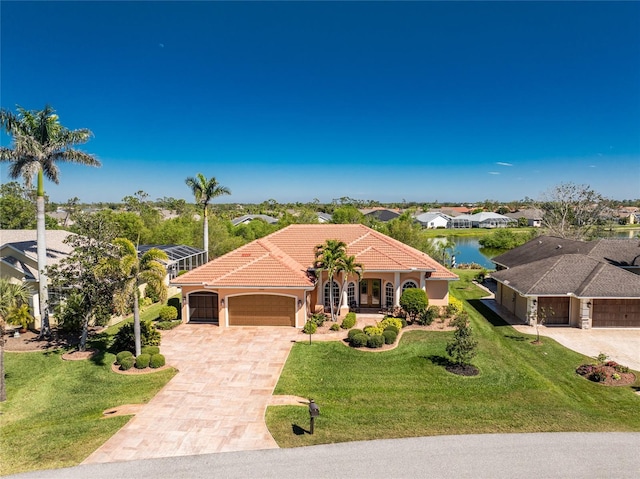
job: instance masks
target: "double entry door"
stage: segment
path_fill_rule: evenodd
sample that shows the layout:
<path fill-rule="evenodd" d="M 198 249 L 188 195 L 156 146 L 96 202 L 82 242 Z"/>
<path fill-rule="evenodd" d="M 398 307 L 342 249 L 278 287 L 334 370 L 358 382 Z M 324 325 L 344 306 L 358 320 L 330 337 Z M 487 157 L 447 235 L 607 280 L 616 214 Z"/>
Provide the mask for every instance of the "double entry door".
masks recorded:
<path fill-rule="evenodd" d="M 381 304 L 381 279 L 362 279 L 360 282 L 360 302 L 359 306 L 364 308 L 371 307 L 379 307 Z"/>

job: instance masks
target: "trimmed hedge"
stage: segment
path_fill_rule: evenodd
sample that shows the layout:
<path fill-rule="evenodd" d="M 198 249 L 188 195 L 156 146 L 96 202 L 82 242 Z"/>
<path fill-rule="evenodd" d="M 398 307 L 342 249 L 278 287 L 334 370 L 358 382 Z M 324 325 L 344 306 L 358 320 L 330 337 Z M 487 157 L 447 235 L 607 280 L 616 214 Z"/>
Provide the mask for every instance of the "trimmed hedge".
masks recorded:
<path fill-rule="evenodd" d="M 384 343 L 387 344 L 394 344 L 397 338 L 397 333 L 391 329 L 391 327 L 388 328 L 390 329 L 386 329 L 383 333 Z"/>
<path fill-rule="evenodd" d="M 173 306 L 164 306 L 160 309 L 159 313 L 159 317 L 161 321 L 169 321 L 176 320 L 178 316 L 178 312 L 176 308 Z"/>
<path fill-rule="evenodd" d="M 368 325 L 370 326 L 365 326 L 363 330 L 366 335 L 371 336 L 376 336 L 380 335 L 381 336 L 385 328 L 378 326 Z"/>
<path fill-rule="evenodd" d="M 155 327 L 159 330 L 170 330 L 182 324 L 182 320 L 177 320 L 173 321 L 159 321 L 155 323 Z"/>
<path fill-rule="evenodd" d="M 149 354 L 151 356 L 155 354 L 159 354 L 160 350 L 161 349 L 157 346 L 145 346 L 141 348 L 141 353 L 145 354 Z"/>
<path fill-rule="evenodd" d="M 317 325 L 315 322 L 311 321 L 307 321 L 304 326 L 302 331 L 306 334 L 315 334 L 317 330 Z"/>
<path fill-rule="evenodd" d="M 350 340 L 356 335 L 360 334 L 364 334 L 364 332 L 360 329 L 350 329 L 347 335 L 348 340 Z"/>
<path fill-rule="evenodd" d="M 133 357 L 133 354 L 129 351 L 120 351 L 116 356 L 116 363 L 120 365 L 121 364 L 123 359 L 129 357 Z"/>
<path fill-rule="evenodd" d="M 385 342 L 383 335 L 373 335 L 368 338 L 366 346 L 373 349 L 382 347 Z"/>
<path fill-rule="evenodd" d="M 355 312 L 349 312 L 345 317 L 342 322 L 340 326 L 343 329 L 350 329 L 354 327 L 357 321 L 356 315 Z"/>
<path fill-rule="evenodd" d="M 367 335 L 363 333 L 360 333 L 353 336 L 350 341 L 350 345 L 353 347 L 361 347 L 366 346 L 369 339 Z"/>
<path fill-rule="evenodd" d="M 133 323 L 131 322 L 123 325 L 116 334 L 112 345 L 110 349 L 113 351 L 123 351 L 127 350 L 133 352 L 135 351 L 135 343 Z M 154 345 L 159 346 L 161 341 L 161 337 L 160 333 L 150 321 L 140 321 L 141 331 L 141 346 Z"/>
<path fill-rule="evenodd" d="M 126 356 L 122 357 L 119 363 L 120 365 L 120 369 L 125 371 L 130 369 L 134 366 L 135 360 L 135 359 L 132 354 L 131 356 Z"/>
<path fill-rule="evenodd" d="M 148 367 L 149 367 L 150 360 L 151 356 L 148 354 L 144 353 L 135 358 L 135 367 L 138 369 L 144 369 Z"/>
<path fill-rule="evenodd" d="M 386 317 L 377 325 L 382 327 L 383 329 L 387 329 L 387 326 L 392 326 L 396 328 L 396 332 L 398 332 L 403 328 L 401 319 L 392 317 Z"/>
<path fill-rule="evenodd" d="M 336 323 L 335 323 L 331 325 L 330 330 L 333 331 L 339 331 L 341 327 L 341 326 Z"/>
<path fill-rule="evenodd" d="M 166 362 L 165 358 L 162 354 L 156 353 L 158 354 L 154 354 L 150 357 L 150 361 L 149 366 L 152 368 L 158 368 L 164 366 Z"/>
<path fill-rule="evenodd" d="M 385 330 L 386 331 L 391 331 L 395 333 L 397 335 L 399 332 L 398 328 L 393 325 L 387 325 L 384 329 L 383 334 Z"/>

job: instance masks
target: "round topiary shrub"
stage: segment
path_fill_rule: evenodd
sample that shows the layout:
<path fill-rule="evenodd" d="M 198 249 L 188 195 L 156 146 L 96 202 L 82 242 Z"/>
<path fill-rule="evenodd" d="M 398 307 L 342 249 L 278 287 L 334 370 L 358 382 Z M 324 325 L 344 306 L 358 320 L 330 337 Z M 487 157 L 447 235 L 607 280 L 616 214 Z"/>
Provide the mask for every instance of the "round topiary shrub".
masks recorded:
<path fill-rule="evenodd" d="M 363 329 L 364 333 L 368 335 L 369 336 L 381 336 L 384 330 L 382 327 L 369 325 L 371 326 L 365 326 Z"/>
<path fill-rule="evenodd" d="M 132 368 L 135 362 L 135 358 L 131 354 L 130 356 L 123 356 L 119 362 L 121 371 L 122 370 L 128 370 Z"/>
<path fill-rule="evenodd" d="M 339 331 L 341 326 L 336 323 L 335 323 L 331 325 L 330 330 L 333 331 Z"/>
<path fill-rule="evenodd" d="M 356 315 L 354 312 L 349 312 L 345 317 L 342 322 L 340 326 L 343 329 L 350 329 L 354 327 L 356 323 L 357 320 Z"/>
<path fill-rule="evenodd" d="M 364 332 L 360 329 L 351 329 L 350 331 L 349 329 L 347 336 L 348 340 L 350 340 L 356 335 L 360 334 L 364 334 Z"/>
<path fill-rule="evenodd" d="M 383 335 L 374 335 L 369 337 L 367 341 L 367 347 L 372 348 L 378 348 L 382 347 L 385 342 Z"/>
<path fill-rule="evenodd" d="M 358 333 L 360 334 L 355 334 L 350 340 L 350 345 L 353 347 L 363 347 L 367 345 L 367 342 L 369 338 L 366 334 L 362 333 Z"/>
<path fill-rule="evenodd" d="M 116 356 L 116 363 L 120 365 L 121 363 L 122 365 L 122 360 L 127 357 L 133 357 L 133 354 L 129 351 L 120 351 Z"/>
<path fill-rule="evenodd" d="M 306 334 L 315 334 L 317 330 L 317 325 L 315 322 L 311 321 L 307 321 L 304 326 L 302 331 Z"/>
<path fill-rule="evenodd" d="M 407 326 L 408 324 L 406 319 L 404 318 L 398 318 L 400 319 L 402 324 L 402 328 L 408 327 Z"/>
<path fill-rule="evenodd" d="M 178 315 L 178 313 L 177 309 L 173 306 L 164 306 L 160 309 L 159 316 L 160 320 L 163 321 L 171 321 L 177 319 Z"/>
<path fill-rule="evenodd" d="M 135 367 L 138 369 L 144 369 L 148 367 L 149 365 L 151 356 L 148 354 L 144 353 L 135 358 Z"/>
<path fill-rule="evenodd" d="M 166 362 L 165 357 L 161 354 L 157 353 L 152 355 L 151 354 L 149 365 L 152 368 L 158 368 L 164 366 Z"/>
<path fill-rule="evenodd" d="M 402 327 L 402 323 L 401 319 L 392 317 L 386 317 L 377 325 L 387 330 L 387 326 L 393 326 L 396 330 L 396 332 L 399 332 Z"/>
<path fill-rule="evenodd" d="M 399 329 L 397 328 L 393 325 L 387 325 L 384 329 L 384 331 L 393 331 L 396 335 L 399 333 Z"/>
<path fill-rule="evenodd" d="M 383 333 L 384 343 L 387 344 L 391 344 L 395 343 L 397 337 L 397 333 L 391 329 L 386 329 Z"/>
<path fill-rule="evenodd" d="M 145 346 L 141 348 L 141 353 L 148 354 L 151 356 L 160 352 L 160 348 L 157 346 Z"/>

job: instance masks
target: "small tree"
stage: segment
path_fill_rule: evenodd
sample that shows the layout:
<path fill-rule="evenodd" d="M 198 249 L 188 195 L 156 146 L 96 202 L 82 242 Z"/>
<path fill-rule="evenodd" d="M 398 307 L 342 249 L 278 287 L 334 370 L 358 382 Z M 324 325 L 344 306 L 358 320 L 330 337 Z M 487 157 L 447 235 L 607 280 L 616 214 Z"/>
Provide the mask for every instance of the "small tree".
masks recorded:
<path fill-rule="evenodd" d="M 549 307 L 547 309 L 546 307 L 534 306 L 531 311 L 530 318 L 530 324 L 535 326 L 536 332 L 536 337 L 535 344 L 541 344 L 540 340 L 539 327 L 545 324 L 546 321 L 549 317 L 554 315 L 553 309 Z"/>
<path fill-rule="evenodd" d="M 451 357 L 454 363 L 463 366 L 468 366 L 475 355 L 478 342 L 473 336 L 473 332 L 468 320 L 468 313 L 462 312 L 452 320 L 451 324 L 456 328 L 452 340 L 447 344 L 446 349 L 447 354 Z"/>
<path fill-rule="evenodd" d="M 425 312 L 428 306 L 428 298 L 425 291 L 419 288 L 408 288 L 403 291 L 400 300 L 400 305 L 406 312 L 409 316 L 410 320 L 413 322 L 417 317 Z"/>

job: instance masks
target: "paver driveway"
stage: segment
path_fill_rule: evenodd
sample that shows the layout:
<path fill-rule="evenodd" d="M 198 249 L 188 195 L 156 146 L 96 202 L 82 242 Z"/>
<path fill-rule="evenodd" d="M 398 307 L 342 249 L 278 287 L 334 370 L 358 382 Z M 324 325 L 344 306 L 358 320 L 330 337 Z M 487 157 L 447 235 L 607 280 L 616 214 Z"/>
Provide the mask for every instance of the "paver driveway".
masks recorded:
<path fill-rule="evenodd" d="M 84 464 L 123 461 L 137 459 L 272 448 L 278 448 L 265 424 L 264 413 L 294 340 L 300 338 L 300 332 L 294 328 L 274 327 L 237 327 L 222 329 L 212 325 L 185 324 L 162 335 L 162 351 L 168 362 L 180 371 L 134 418 L 84 461 Z"/>

